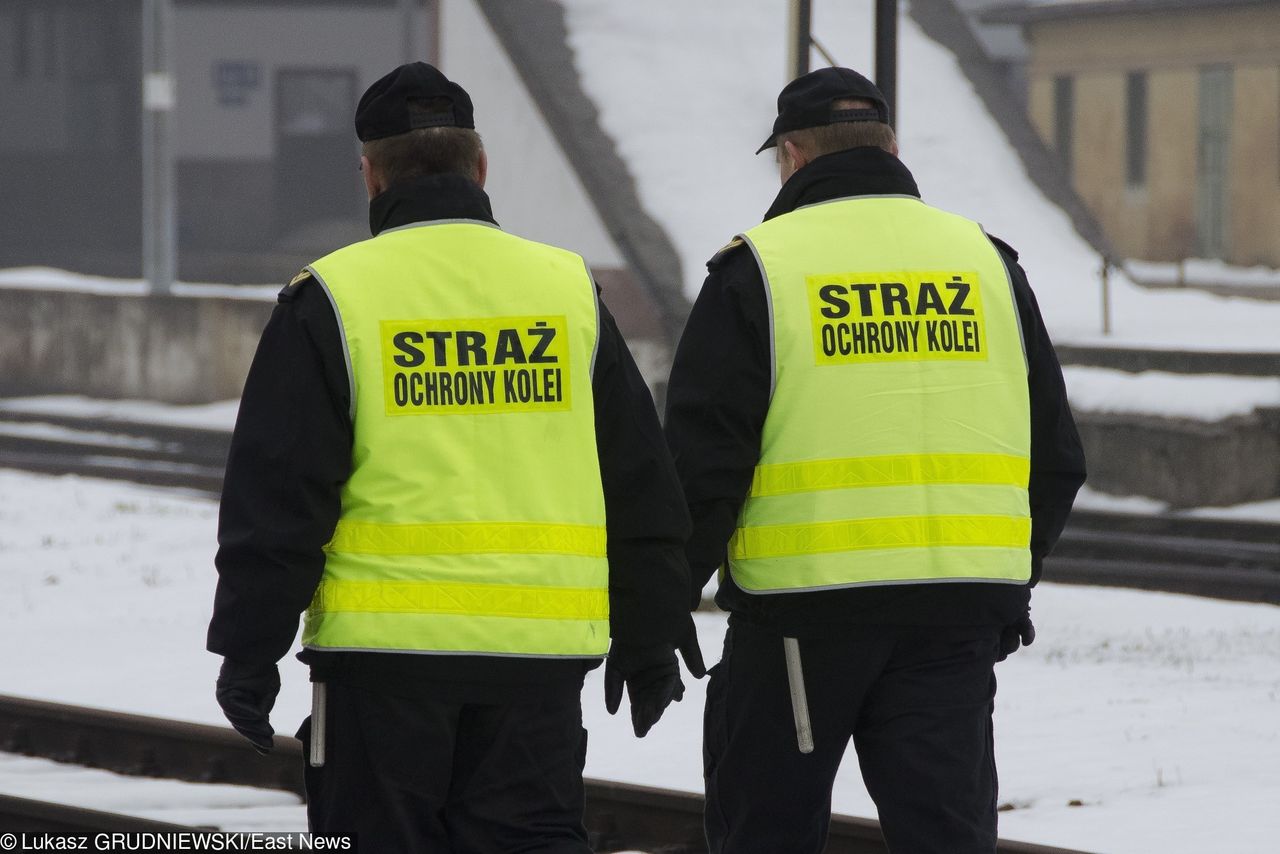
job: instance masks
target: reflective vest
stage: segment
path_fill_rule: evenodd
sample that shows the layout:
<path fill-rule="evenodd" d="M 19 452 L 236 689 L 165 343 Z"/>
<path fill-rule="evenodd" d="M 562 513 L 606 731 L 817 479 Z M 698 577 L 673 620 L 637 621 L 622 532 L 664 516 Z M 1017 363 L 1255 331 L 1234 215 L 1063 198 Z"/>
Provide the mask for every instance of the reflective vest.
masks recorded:
<path fill-rule="evenodd" d="M 1030 437 L 1025 353 L 1009 276 L 996 249 L 976 223 L 930 207 L 913 197 L 861 197 L 808 206 L 768 221 L 741 236 L 754 252 L 766 283 L 771 323 L 772 394 L 763 430 L 761 456 L 729 550 L 729 568 L 736 583 L 747 592 L 787 592 L 883 584 L 955 581 L 1026 583 L 1030 576 L 1028 481 Z"/>
<path fill-rule="evenodd" d="M 594 425 L 592 377 L 599 319 L 595 288 L 581 256 L 518 238 L 484 222 L 454 220 L 423 223 L 392 229 L 323 258 L 307 268 L 328 294 L 340 322 L 352 388 L 353 470 L 342 491 L 340 519 L 326 551 L 324 574 L 305 618 L 303 645 L 316 649 L 589 657 L 604 655 L 609 639 L 605 512 Z"/>

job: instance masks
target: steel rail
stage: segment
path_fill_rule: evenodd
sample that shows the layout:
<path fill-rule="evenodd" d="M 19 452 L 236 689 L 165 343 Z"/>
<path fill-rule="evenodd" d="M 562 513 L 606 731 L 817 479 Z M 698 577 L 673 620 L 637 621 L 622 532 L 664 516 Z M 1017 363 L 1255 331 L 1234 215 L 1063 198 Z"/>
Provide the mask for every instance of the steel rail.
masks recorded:
<path fill-rule="evenodd" d="M 0 795 L 0 828 L 8 833 L 53 834 L 80 834 L 100 832 L 115 833 L 159 833 L 198 830 L 187 826 L 155 821 L 137 817 L 5 795 Z"/>
<path fill-rule="evenodd" d="M 208 783 L 226 783 L 303 793 L 301 744 L 295 739 L 277 735 L 273 753 L 262 757 L 232 729 L 0 695 L 0 751 L 39 757 L 132 775 Z M 586 824 L 594 847 L 601 850 L 636 849 L 664 854 L 699 854 L 706 851 L 702 826 L 703 798 L 697 794 L 588 778 Z M 10 822 L 29 821 L 24 827 L 47 830 L 54 824 L 80 830 L 97 819 L 88 811 L 14 798 L 0 799 L 0 819 L 8 830 Z M 885 854 L 878 822 L 863 818 L 833 816 L 826 854 Z M 1081 854 L 1064 849 L 1001 840 L 999 854 Z M 122 826 L 134 820 L 128 817 L 99 814 Z M 23 820 L 22 807 L 36 811 Z"/>

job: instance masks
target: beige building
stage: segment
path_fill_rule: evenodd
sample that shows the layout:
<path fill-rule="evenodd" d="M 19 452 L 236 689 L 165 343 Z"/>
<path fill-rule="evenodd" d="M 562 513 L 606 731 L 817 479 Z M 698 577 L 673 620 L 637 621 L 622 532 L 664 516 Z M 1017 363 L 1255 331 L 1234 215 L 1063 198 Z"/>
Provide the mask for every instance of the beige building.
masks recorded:
<path fill-rule="evenodd" d="M 1164 261 L 1193 257 L 1219 258 L 1234 264 L 1280 266 L 1280 0 L 1028 0 L 984 14 L 984 21 L 1020 24 L 1030 48 L 1028 109 L 1033 123 L 1049 148 L 1060 154 L 1078 193 L 1099 220 L 1111 243 L 1127 257 Z"/>

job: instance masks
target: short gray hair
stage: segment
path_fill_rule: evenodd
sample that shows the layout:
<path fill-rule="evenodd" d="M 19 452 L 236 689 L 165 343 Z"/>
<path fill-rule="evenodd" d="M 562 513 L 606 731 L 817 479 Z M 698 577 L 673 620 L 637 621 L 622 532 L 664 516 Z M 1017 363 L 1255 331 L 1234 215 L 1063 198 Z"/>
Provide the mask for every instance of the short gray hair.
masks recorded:
<path fill-rule="evenodd" d="M 877 147 L 891 153 L 896 149 L 896 137 L 892 126 L 878 121 L 861 121 L 857 122 L 841 122 L 782 133 L 777 139 L 778 155 L 782 156 L 784 142 L 790 141 L 812 158 L 848 149 L 860 147 Z M 843 99 L 833 102 L 831 108 L 835 110 L 875 108 L 873 102 L 863 99 Z"/>

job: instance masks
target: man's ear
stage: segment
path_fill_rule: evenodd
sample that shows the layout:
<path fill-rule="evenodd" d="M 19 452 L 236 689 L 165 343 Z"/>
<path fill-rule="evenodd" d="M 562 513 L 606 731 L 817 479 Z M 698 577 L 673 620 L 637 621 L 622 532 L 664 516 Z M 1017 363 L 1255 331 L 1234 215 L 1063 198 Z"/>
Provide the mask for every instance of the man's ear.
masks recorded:
<path fill-rule="evenodd" d="M 361 155 L 361 173 L 365 184 L 368 197 L 371 200 L 382 192 L 385 188 L 380 178 L 375 172 L 369 159 L 366 155 Z"/>
<path fill-rule="evenodd" d="M 477 170 L 476 181 L 482 189 L 485 186 L 487 175 L 488 164 L 487 155 L 484 149 L 482 148 L 479 155 L 477 166 Z"/>
<path fill-rule="evenodd" d="M 787 156 L 790 160 L 793 167 L 793 172 L 798 171 L 809 163 L 809 159 L 803 151 L 791 140 L 787 140 L 782 143 Z"/>

